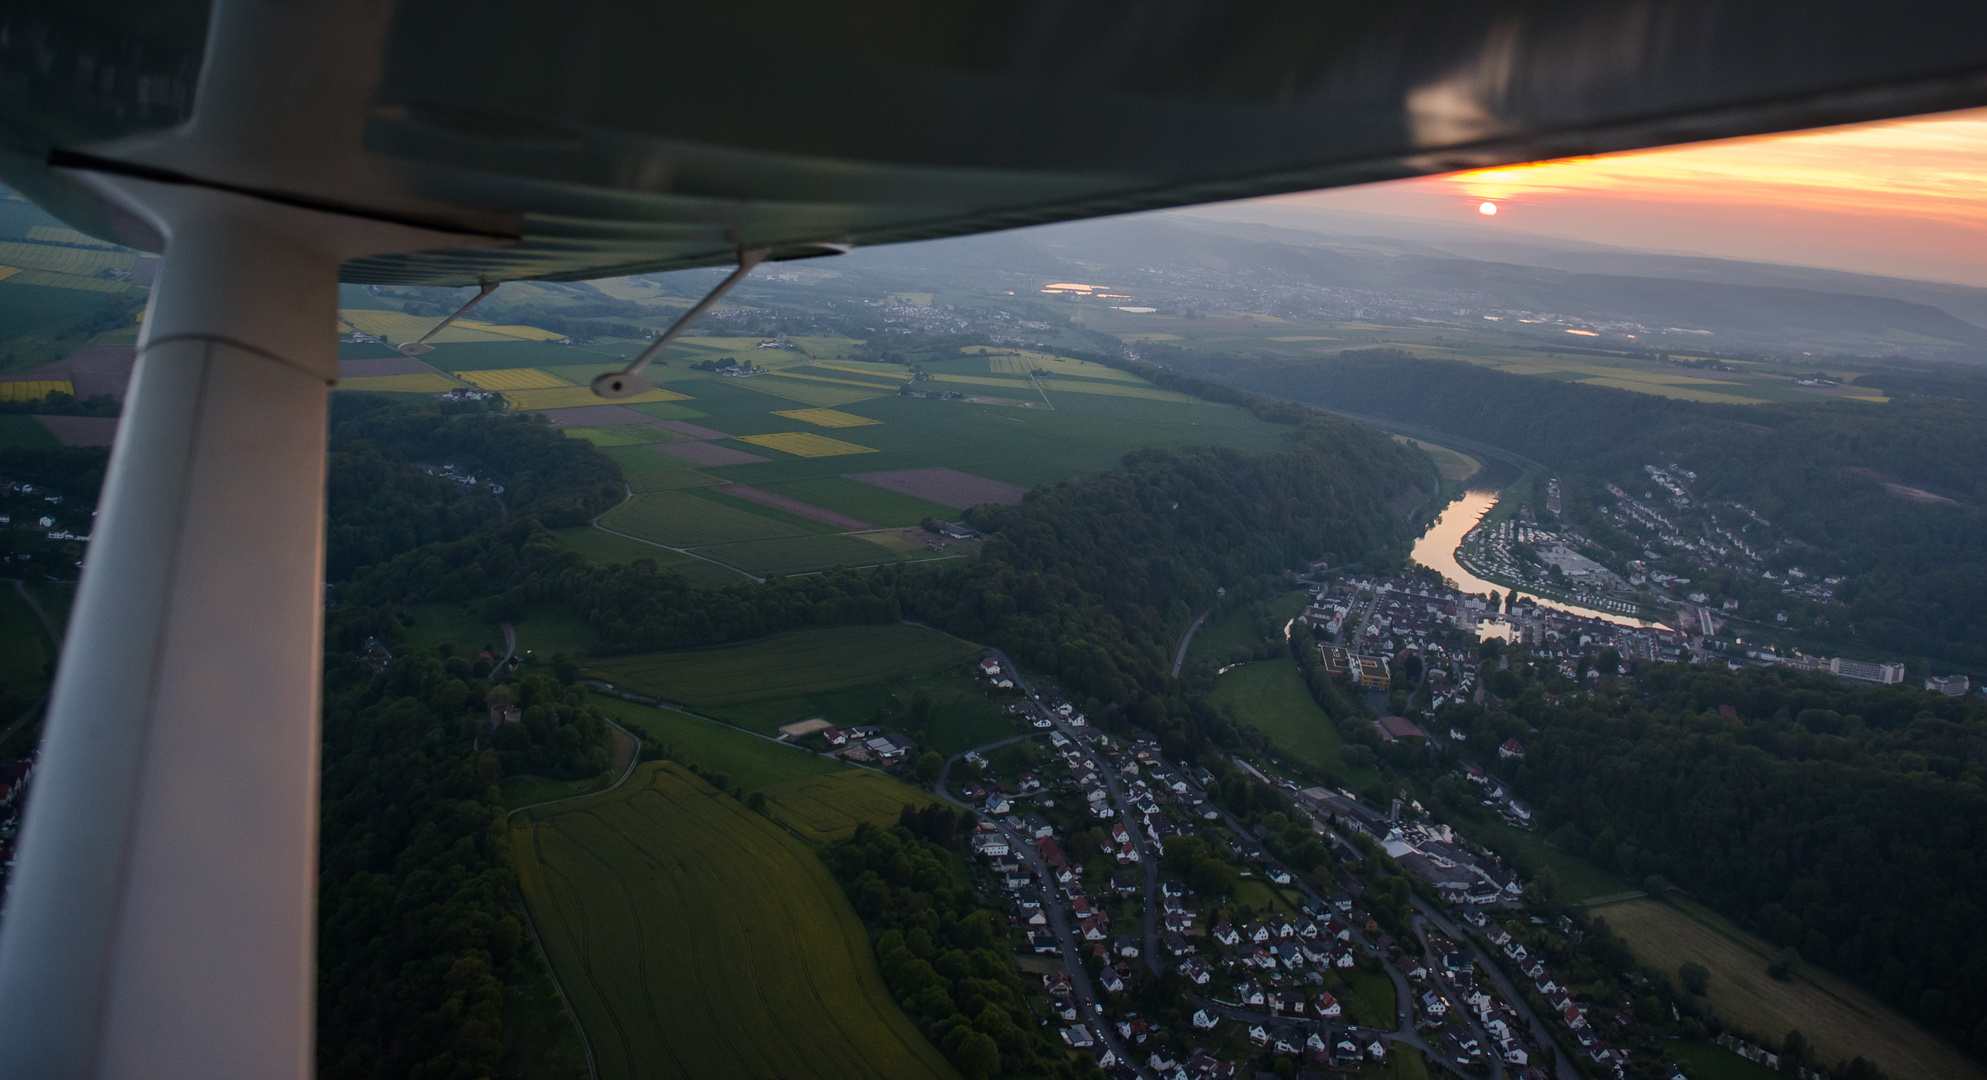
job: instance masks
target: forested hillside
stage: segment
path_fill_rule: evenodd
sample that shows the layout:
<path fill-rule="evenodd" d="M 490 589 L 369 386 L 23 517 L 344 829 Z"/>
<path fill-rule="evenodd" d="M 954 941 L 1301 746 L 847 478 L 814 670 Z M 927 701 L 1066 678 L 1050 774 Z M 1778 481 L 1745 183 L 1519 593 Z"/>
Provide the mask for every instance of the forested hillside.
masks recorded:
<path fill-rule="evenodd" d="M 600 723 L 564 688 L 542 673 L 495 686 L 486 663 L 409 649 L 406 608 L 434 600 L 473 604 L 494 620 L 545 605 L 574 611 L 613 648 L 641 651 L 751 639 L 796 627 L 921 621 L 1006 648 L 1032 670 L 1059 673 L 1071 688 L 1097 696 L 1117 723 L 1138 722 L 1185 746 L 1237 737 L 1203 699 L 1167 677 L 1171 643 L 1217 587 L 1303 565 L 1323 554 L 1398 563 L 1410 532 L 1395 506 L 1413 504 L 1429 481 L 1423 459 L 1368 429 L 1326 416 L 1307 420 L 1289 451 L 1253 456 L 1212 448 L 1132 454 L 1122 468 L 1034 492 L 1017 507 L 980 507 L 971 520 L 991 537 L 970 559 L 835 572 L 703 591 L 648 561 L 599 566 L 560 546 L 547 524 L 586 518 L 619 495 L 611 460 L 543 425 L 482 414 L 444 416 L 429 408 L 371 406 L 343 411 L 334 428 L 332 533 L 351 578 L 328 614 L 320 1064 L 328 1076 L 553 1074 L 557 1024 L 515 936 L 495 781 L 513 771 L 576 776 L 599 766 Z M 507 521 L 488 495 L 464 494 L 416 465 L 460 459 L 506 477 Z M 475 719 L 499 695 L 515 695 L 525 718 L 491 749 L 474 750 Z M 353 657 L 369 636 L 404 654 L 376 677 Z M 1001 1052 L 1028 1057 L 1033 1035 L 1004 1043 Z M 928 1017 L 942 1041 L 950 1011 Z"/>
<path fill-rule="evenodd" d="M 1743 502 L 1800 545 L 1792 555 L 1811 573 L 1848 576 L 1840 597 L 1847 609 L 1808 630 L 1815 637 L 1987 666 L 1987 469 L 1987 404 L 1920 396 L 1879 405 L 1852 402 L 1745 406 L 1702 404 L 1577 383 L 1506 374 L 1459 362 L 1420 360 L 1389 350 L 1350 352 L 1328 363 L 1195 356 L 1176 350 L 1161 354 L 1186 370 L 1251 390 L 1454 433 L 1537 459 L 1572 481 L 1640 483 L 1644 464 L 1675 462 L 1702 478 L 1695 490 L 1703 499 Z M 1901 495 L 1886 483 L 1921 490 L 1921 496 Z"/>
<path fill-rule="evenodd" d="M 1056 674 L 1076 690 L 1124 705 L 1155 729 L 1170 716 L 1191 727 L 1193 739 L 1209 737 L 1213 714 L 1190 700 L 1166 676 L 1170 648 L 1187 622 L 1223 585 L 1309 563 L 1323 554 L 1399 562 L 1410 533 L 1390 502 L 1429 480 L 1414 453 L 1358 425 L 1323 416 L 1307 422 L 1290 451 L 1252 456 L 1218 448 L 1142 452 L 1128 457 L 1123 468 L 1038 491 L 1016 507 L 979 507 L 970 521 L 991 536 L 980 555 L 968 560 L 781 579 L 705 592 L 647 562 L 599 567 L 557 547 L 550 535 L 520 524 L 407 553 L 359 576 L 347 596 L 374 617 L 337 624 L 333 645 L 353 649 L 366 634 L 395 640 L 394 606 L 483 595 L 491 618 L 506 618 L 538 603 L 563 606 L 581 615 L 612 648 L 641 651 L 715 644 L 801 627 L 911 619 L 1002 646 L 1029 668 Z"/>
<path fill-rule="evenodd" d="M 1828 678 L 1756 669 L 1740 674 L 1675 665 L 1644 665 L 1633 682 L 1547 705 L 1542 687 L 1531 686 L 1502 709 L 1456 708 L 1442 717 L 1471 731 L 1471 748 L 1487 760 L 1504 737 L 1523 738 L 1527 755 L 1501 769 L 1519 794 L 1536 803 L 1552 842 L 1637 882 L 1657 873 L 1805 961 L 1845 974 L 1980 1056 L 1987 1056 L 1987 862 L 1987 701 L 1949 698 L 1904 687 L 1854 688 Z"/>

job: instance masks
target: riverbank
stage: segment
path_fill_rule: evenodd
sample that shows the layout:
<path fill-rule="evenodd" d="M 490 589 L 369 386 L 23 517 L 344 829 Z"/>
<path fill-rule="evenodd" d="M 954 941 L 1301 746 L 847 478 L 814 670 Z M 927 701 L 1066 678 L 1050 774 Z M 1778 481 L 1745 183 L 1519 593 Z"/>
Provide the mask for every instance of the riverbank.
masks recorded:
<path fill-rule="evenodd" d="M 1545 596 L 1527 586 L 1495 582 L 1476 575 L 1462 565 L 1456 556 L 1463 540 L 1478 523 L 1497 506 L 1500 497 L 1497 493 L 1469 491 L 1446 507 L 1438 518 L 1416 542 L 1411 552 L 1411 561 L 1436 571 L 1463 592 L 1483 594 L 1493 591 L 1506 594 L 1514 587 L 1544 607 L 1603 620 L 1621 626 L 1643 627 L 1653 624 L 1638 618 Z"/>

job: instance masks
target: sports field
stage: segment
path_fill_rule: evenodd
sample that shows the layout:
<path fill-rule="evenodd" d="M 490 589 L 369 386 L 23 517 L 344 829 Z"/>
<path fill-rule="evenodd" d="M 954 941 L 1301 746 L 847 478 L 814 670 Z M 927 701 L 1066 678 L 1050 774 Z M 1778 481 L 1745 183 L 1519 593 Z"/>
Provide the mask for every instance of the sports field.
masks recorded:
<path fill-rule="evenodd" d="M 617 791 L 552 807 L 513 826 L 513 839 L 523 892 L 544 945 L 585 1030 L 603 1078 L 747 1076 L 778 1077 L 951 1077 L 957 1074 L 906 1019 L 878 976 L 867 933 L 819 858 L 772 822 L 671 763 L 651 763 Z"/>
<path fill-rule="evenodd" d="M 1603 906 L 1592 910 L 1627 941 L 1639 960 L 1651 967 L 1673 973 L 1686 961 L 1698 961 L 1712 972 L 1707 997 L 1710 1007 L 1732 1024 L 1776 1040 L 1794 1028 L 1806 1035 L 1821 1061 L 1831 1064 L 1861 1055 L 1895 1077 L 1938 1077 L 1953 1080 L 1982 1080 L 1987 1071 L 1844 980 L 1806 964 L 1796 968 L 1789 982 L 1772 979 L 1765 969 L 1779 950 L 1742 930 L 1702 906 L 1679 897 L 1668 903 L 1645 899 Z"/>
<path fill-rule="evenodd" d="M 905 624 L 796 631 L 737 645 L 605 659 L 593 663 L 589 668 L 612 682 L 644 694 L 698 708 L 845 689 L 930 670 L 981 654 L 980 647 L 934 630 Z"/>

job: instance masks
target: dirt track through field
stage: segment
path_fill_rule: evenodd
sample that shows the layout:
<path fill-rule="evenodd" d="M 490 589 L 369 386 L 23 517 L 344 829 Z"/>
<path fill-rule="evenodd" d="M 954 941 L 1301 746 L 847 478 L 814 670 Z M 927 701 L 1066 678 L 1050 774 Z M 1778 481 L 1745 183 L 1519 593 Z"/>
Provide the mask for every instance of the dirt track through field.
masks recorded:
<path fill-rule="evenodd" d="M 928 468 L 883 472 L 849 474 L 847 478 L 956 509 L 964 509 L 984 503 L 1011 505 L 1019 503 L 1027 490 L 1022 487 L 946 468 Z"/>
<path fill-rule="evenodd" d="M 731 484 L 717 487 L 710 490 L 853 531 L 868 530 L 881 528 L 874 523 L 774 493 L 743 485 Z"/>

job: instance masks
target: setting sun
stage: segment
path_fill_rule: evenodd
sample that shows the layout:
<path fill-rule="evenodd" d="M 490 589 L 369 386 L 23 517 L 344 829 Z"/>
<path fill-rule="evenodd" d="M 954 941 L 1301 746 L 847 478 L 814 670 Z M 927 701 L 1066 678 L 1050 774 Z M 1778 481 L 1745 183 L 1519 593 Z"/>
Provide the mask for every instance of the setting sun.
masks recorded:
<path fill-rule="evenodd" d="M 1494 202 L 1484 201 L 1478 207 L 1479 213 L 1486 216 L 1493 216 L 1498 212 L 1498 208 Z"/>

